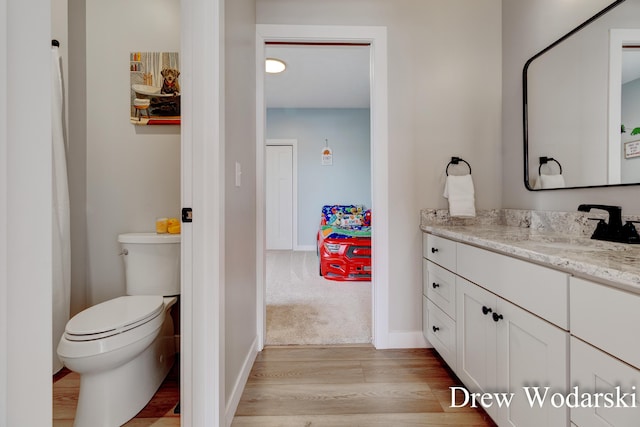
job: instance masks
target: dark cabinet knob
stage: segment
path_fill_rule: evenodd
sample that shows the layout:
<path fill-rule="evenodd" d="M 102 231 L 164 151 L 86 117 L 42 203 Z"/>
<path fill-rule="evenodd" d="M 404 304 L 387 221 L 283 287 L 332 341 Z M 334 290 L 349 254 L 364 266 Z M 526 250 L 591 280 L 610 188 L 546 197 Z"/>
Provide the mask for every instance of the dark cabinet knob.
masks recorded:
<path fill-rule="evenodd" d="M 432 329 L 434 333 L 438 331 L 439 329 L 440 331 L 440 328 L 435 326 L 432 326 Z"/>
<path fill-rule="evenodd" d="M 492 316 L 494 321 L 497 322 L 502 319 L 503 319 L 503 315 L 495 313 L 494 312 Z"/>
<path fill-rule="evenodd" d="M 483 306 L 482 309 L 483 314 L 486 315 L 487 315 L 487 314 L 492 312 L 492 309 L 485 306 Z"/>
<path fill-rule="evenodd" d="M 439 252 L 438 251 L 438 249 L 433 247 L 431 249 L 432 254 L 433 253 Z"/>
<path fill-rule="evenodd" d="M 433 289 L 436 289 L 437 288 L 441 286 L 437 283 L 433 282 L 432 285 Z"/>

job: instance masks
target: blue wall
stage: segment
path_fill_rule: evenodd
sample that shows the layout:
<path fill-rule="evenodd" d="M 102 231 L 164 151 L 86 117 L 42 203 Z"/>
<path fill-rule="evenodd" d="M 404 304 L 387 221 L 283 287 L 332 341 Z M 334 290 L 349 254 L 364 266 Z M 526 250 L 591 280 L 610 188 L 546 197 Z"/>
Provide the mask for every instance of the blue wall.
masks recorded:
<path fill-rule="evenodd" d="M 326 204 L 361 204 L 371 208 L 370 109 L 267 109 L 266 130 L 267 139 L 298 139 L 298 246 L 315 247 L 316 235 L 318 228 L 322 206 Z M 325 146 L 325 138 L 333 152 L 333 166 L 321 166 L 321 151 Z"/>

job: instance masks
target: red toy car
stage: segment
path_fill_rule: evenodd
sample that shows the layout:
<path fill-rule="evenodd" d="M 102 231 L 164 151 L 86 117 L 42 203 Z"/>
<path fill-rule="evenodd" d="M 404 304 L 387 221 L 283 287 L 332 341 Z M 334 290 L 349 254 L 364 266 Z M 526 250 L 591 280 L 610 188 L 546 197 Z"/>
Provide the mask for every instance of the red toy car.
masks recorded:
<path fill-rule="evenodd" d="M 323 207 L 320 227 L 317 237 L 317 250 L 319 257 L 319 273 L 327 279 L 341 281 L 371 281 L 371 229 L 370 224 L 371 212 L 363 207 L 354 205 L 326 205 Z"/>

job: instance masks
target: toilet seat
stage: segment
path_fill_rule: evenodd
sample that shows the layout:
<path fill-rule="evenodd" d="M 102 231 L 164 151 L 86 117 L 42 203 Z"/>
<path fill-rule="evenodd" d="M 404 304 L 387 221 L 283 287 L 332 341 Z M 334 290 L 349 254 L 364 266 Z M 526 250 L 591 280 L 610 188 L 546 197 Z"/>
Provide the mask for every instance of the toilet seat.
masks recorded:
<path fill-rule="evenodd" d="M 67 340 L 84 342 L 97 340 L 121 334 L 149 322 L 162 313 L 164 308 L 163 297 L 155 295 L 136 295 L 119 297 L 93 306 L 77 314 L 67 323 L 64 336 Z"/>

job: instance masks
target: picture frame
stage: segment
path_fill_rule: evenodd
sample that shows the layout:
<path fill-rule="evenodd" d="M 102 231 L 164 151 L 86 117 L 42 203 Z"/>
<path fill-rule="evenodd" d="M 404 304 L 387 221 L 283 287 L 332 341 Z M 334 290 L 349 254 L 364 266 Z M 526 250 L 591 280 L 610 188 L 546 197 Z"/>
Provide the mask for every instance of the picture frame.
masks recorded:
<path fill-rule="evenodd" d="M 333 163 L 333 154 L 332 149 L 327 146 L 327 147 L 323 148 L 322 152 L 321 165 L 324 166 L 331 166 Z"/>
<path fill-rule="evenodd" d="M 181 120 L 180 115 L 180 100 L 181 96 L 179 78 L 180 73 L 179 56 L 177 52 L 130 52 L 129 64 L 130 68 L 130 122 L 134 125 L 179 125 Z"/>
<path fill-rule="evenodd" d="M 631 141 L 624 143 L 624 153 L 625 159 L 635 158 L 636 157 L 640 157 L 640 140 L 635 140 L 637 141 Z"/>

